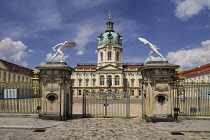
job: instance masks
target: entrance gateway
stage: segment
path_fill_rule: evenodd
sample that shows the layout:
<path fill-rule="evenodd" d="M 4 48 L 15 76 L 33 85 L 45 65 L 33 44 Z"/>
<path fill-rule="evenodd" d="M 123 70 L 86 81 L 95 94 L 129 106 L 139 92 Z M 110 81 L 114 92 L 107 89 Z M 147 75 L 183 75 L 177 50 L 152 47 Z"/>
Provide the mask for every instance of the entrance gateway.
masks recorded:
<path fill-rule="evenodd" d="M 105 92 L 97 92 L 99 93 L 91 92 L 87 92 L 83 94 L 83 117 L 105 117 L 103 118 L 112 117 L 116 117 L 129 118 L 130 116 L 130 96 L 128 92 L 113 92 L 110 90 L 109 90 Z"/>
<path fill-rule="evenodd" d="M 203 82 L 199 83 L 194 82 L 188 83 L 184 83 L 183 81 L 174 79 L 173 74 L 176 66 L 170 64 L 166 61 L 154 62 L 149 61 L 141 70 L 143 77 L 143 95 L 142 104 L 143 108 L 142 112 L 143 116 L 147 121 L 162 120 L 174 120 L 177 115 L 182 116 L 210 116 L 210 83 Z M 40 67 L 41 73 L 36 72 L 33 79 L 33 83 L 3 82 L 0 83 L 0 113 L 25 114 L 40 114 L 40 117 L 51 119 L 64 120 L 71 116 L 73 99 L 71 89 L 70 77 L 72 69 L 67 66 L 65 62 L 48 62 L 45 67 Z M 108 90 L 103 92 L 85 92 L 83 99 L 83 117 L 130 117 L 130 97 L 128 92 L 115 92 L 114 87 L 112 91 Z M 61 66 L 63 70 L 53 69 L 54 64 Z"/>

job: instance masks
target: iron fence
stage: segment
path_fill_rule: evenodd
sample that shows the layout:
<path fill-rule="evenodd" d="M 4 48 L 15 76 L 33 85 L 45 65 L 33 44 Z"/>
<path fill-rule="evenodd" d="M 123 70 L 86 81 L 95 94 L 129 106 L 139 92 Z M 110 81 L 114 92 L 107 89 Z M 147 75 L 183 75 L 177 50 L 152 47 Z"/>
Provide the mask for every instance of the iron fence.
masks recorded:
<path fill-rule="evenodd" d="M 176 82 L 174 86 L 174 101 L 175 113 L 181 116 L 210 116 L 210 83 L 200 82 L 202 83 L 184 83 Z"/>
<path fill-rule="evenodd" d="M 39 89 L 39 85 L 38 83 L 22 82 L 0 82 L 0 113 L 38 113 L 39 109 L 40 111 L 41 94 Z"/>
<path fill-rule="evenodd" d="M 99 93 L 91 92 L 85 92 L 83 95 L 83 117 L 106 117 L 104 118 L 111 117 L 118 117 L 129 118 L 130 116 L 130 96 L 128 92 L 115 93 L 110 91 L 106 91 L 108 92 L 97 92 Z"/>

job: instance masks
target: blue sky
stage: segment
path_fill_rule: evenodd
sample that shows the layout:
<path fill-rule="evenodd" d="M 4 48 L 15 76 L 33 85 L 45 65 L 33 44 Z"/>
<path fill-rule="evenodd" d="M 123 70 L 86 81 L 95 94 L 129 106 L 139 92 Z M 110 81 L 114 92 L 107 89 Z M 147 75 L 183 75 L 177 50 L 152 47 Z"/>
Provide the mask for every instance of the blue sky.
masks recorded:
<path fill-rule="evenodd" d="M 169 63 L 178 64 L 185 70 L 190 69 L 203 64 L 210 63 L 210 0 L 35 0 L 0 0 L 0 58 L 33 69 L 37 66 L 48 61 L 54 53 L 52 47 L 57 44 L 66 41 L 75 41 L 78 45 L 73 49 L 64 49 L 65 59 L 69 66 L 73 67 L 80 63 L 97 63 L 97 54 L 95 51 L 97 48 L 97 37 L 105 31 L 108 18 L 108 10 L 111 10 L 111 15 L 114 22 L 114 27 L 115 31 L 121 34 L 123 38 L 123 63 L 144 63 L 147 58 L 150 51 L 143 43 L 138 40 L 138 36 L 148 40 L 153 44 L 160 48 L 159 52 L 164 56 Z M 162 60 L 157 55 L 153 55 L 153 60 Z"/>

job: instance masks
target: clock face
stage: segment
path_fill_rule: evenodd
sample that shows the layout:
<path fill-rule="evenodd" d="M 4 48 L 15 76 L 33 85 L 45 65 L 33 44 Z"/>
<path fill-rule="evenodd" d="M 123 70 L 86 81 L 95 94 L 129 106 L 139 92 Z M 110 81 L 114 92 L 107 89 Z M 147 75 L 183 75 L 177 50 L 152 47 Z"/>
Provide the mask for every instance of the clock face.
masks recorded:
<path fill-rule="evenodd" d="M 111 50 L 112 48 L 112 46 L 110 44 L 108 47 L 108 50 Z"/>

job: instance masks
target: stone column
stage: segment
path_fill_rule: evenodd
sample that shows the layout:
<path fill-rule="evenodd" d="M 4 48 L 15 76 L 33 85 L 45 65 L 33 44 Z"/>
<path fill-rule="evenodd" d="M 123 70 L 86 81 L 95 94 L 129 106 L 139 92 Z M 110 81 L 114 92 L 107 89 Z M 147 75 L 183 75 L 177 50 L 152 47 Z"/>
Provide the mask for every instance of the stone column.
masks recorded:
<path fill-rule="evenodd" d="M 174 80 L 173 75 L 175 71 L 175 69 L 179 68 L 179 65 L 169 64 L 168 61 L 148 61 L 144 67 L 140 68 L 140 69 L 143 79 L 143 92 L 144 94 L 142 98 L 143 98 L 143 109 L 142 107 L 143 113 L 143 118 L 147 121 L 173 121 L 175 120 L 174 116 L 173 95 L 173 84 Z"/>
<path fill-rule="evenodd" d="M 41 119 L 45 119 L 60 120 L 62 121 L 67 119 L 67 118 L 71 116 L 72 100 L 72 96 L 70 92 L 70 81 L 71 75 L 74 70 L 70 67 L 64 62 L 47 62 L 46 64 L 37 66 L 36 68 L 40 70 L 40 84 L 42 93 L 41 104 L 41 110 L 39 115 Z"/>

